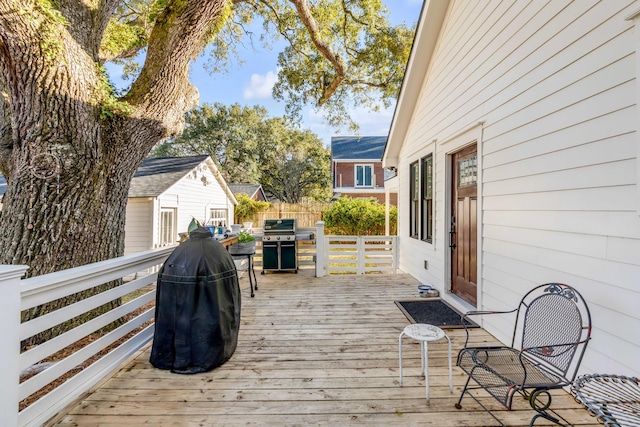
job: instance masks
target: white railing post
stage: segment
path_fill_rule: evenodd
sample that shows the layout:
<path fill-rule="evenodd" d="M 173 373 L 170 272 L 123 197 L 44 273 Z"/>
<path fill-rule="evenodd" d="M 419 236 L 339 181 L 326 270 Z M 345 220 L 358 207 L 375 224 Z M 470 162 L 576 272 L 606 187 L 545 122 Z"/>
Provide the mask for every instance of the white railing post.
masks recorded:
<path fill-rule="evenodd" d="M 365 273 L 365 264 L 366 256 L 365 258 L 366 247 L 365 236 L 357 236 L 356 240 L 357 270 L 356 274 L 361 275 Z"/>
<path fill-rule="evenodd" d="M 325 270 L 325 231 L 324 227 L 325 225 L 324 221 L 318 221 L 316 224 L 316 262 L 315 266 L 316 272 L 316 277 L 323 277 Z"/>
<path fill-rule="evenodd" d="M 19 339 L 21 301 L 20 280 L 29 266 L 19 265 L 0 265 L 0 290 L 2 294 L 0 301 L 0 324 L 2 328 L 0 343 L 0 359 L 3 365 L 0 371 L 0 426 L 16 426 L 18 422 L 18 408 L 19 394 L 18 389 L 20 376 L 19 367 L 20 344 Z"/>
<path fill-rule="evenodd" d="M 399 251 L 398 236 L 392 236 L 392 250 L 393 262 L 392 260 L 393 266 L 393 274 L 397 274 L 399 266 Z"/>

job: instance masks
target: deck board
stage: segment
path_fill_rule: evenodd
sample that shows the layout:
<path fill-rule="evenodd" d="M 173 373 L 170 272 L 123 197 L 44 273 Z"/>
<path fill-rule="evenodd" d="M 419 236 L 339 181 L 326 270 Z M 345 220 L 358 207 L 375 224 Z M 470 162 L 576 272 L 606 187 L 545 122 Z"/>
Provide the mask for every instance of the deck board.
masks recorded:
<path fill-rule="evenodd" d="M 288 425 L 293 426 L 400 425 L 453 426 L 490 426 L 498 424 L 470 398 L 465 398 L 461 411 L 453 408 L 466 379 L 462 371 L 454 367 L 454 394 L 449 393 L 446 340 L 429 344 L 430 386 L 431 401 L 428 405 L 424 398 L 424 379 L 420 375 L 419 345 L 409 339 L 404 340 L 403 387 L 398 383 L 398 335 L 409 322 L 393 302 L 417 298 L 417 282 L 408 275 L 329 276 L 315 279 L 311 270 L 301 270 L 299 274 L 273 273 L 258 276 L 259 289 L 254 298 L 249 298 L 247 278 L 242 278 L 242 321 L 237 349 L 233 357 L 224 365 L 206 373 L 194 375 L 179 375 L 156 369 L 149 362 L 149 346 L 97 389 L 69 408 L 48 425 L 71 426 L 257 426 Z M 534 413 L 524 401 L 515 402 L 513 411 L 505 411 L 495 400 L 479 391 L 475 394 L 509 426 L 527 426 Z M 575 426 L 598 425 L 565 391 L 554 392 L 554 408 Z M 455 355 L 466 339 L 464 330 L 448 329 Z M 474 343 L 495 342 L 494 338 L 481 329 L 473 329 L 471 338 Z M 549 425 L 539 420 L 535 425 Z"/>

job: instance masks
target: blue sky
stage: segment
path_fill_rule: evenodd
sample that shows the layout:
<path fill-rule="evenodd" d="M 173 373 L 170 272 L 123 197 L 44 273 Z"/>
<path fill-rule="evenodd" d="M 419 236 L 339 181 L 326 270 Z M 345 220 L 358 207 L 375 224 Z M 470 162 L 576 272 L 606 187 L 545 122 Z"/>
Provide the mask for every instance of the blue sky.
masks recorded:
<path fill-rule="evenodd" d="M 259 105 L 266 107 L 272 117 L 284 115 L 284 103 L 275 101 L 270 94 L 276 78 L 278 49 L 268 50 L 256 44 L 255 48 L 248 45 L 239 54 L 243 64 L 233 63 L 225 74 L 210 74 L 203 66 L 206 62 L 206 56 L 202 57 L 192 65 L 191 74 L 192 81 L 200 92 L 200 104 L 220 102 L 227 105 L 237 103 L 250 106 Z M 360 135 L 387 135 L 393 112 L 393 107 L 375 114 L 364 110 L 353 110 L 352 117 L 360 127 Z M 390 19 L 393 24 L 405 23 L 409 25 L 414 25 L 419 16 L 423 0 L 383 0 L 391 14 Z M 340 130 L 331 128 L 325 124 L 321 117 L 310 108 L 303 110 L 302 127 L 310 130 L 319 135 L 324 144 L 328 146 L 332 135 L 351 133 L 345 129 Z M 112 80 L 118 81 L 116 73 L 112 71 Z"/>

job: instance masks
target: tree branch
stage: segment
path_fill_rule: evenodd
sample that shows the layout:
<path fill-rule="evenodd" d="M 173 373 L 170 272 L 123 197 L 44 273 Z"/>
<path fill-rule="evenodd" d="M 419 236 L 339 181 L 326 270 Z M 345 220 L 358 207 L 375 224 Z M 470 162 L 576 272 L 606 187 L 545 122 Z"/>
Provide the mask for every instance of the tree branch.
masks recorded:
<path fill-rule="evenodd" d="M 139 76 L 124 99 L 137 109 L 136 115 L 162 123 L 164 128 L 162 137 L 174 135 L 182 131 L 184 124 L 184 113 L 192 109 L 197 105 L 199 96 L 197 90 L 189 81 L 189 66 L 206 45 L 208 36 L 217 19 L 221 17 L 225 7 L 229 4 L 229 0 L 192 0 L 188 2 L 171 0 L 159 16 L 150 36 L 145 63 Z"/>
<path fill-rule="evenodd" d="M 101 41 L 110 19 L 119 3 L 119 0 L 103 0 L 98 2 L 98 7 L 94 8 L 89 6 L 89 2 L 79 2 L 76 0 L 58 0 L 59 10 L 68 23 L 67 30 L 76 42 L 85 52 L 89 54 L 94 61 L 98 60 L 99 52 Z"/>
<path fill-rule="evenodd" d="M 346 66 L 343 61 L 336 52 L 332 49 L 330 45 L 323 40 L 320 34 L 320 30 L 317 22 L 313 16 L 306 1 L 307 0 L 290 0 L 294 5 L 303 24 L 307 29 L 313 43 L 321 54 L 331 63 L 336 73 L 336 75 L 324 89 L 322 98 L 317 102 L 320 107 L 334 94 L 340 85 L 346 73 Z"/>

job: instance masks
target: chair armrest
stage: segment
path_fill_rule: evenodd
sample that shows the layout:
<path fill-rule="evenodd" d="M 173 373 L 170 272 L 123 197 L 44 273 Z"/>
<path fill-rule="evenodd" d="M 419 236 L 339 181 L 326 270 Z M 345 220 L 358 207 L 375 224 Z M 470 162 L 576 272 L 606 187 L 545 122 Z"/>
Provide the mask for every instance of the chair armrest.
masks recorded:
<path fill-rule="evenodd" d="M 551 345 L 534 347 L 529 347 L 521 349 L 521 354 L 526 353 L 546 358 L 557 357 L 565 353 L 575 347 L 583 343 L 585 341 L 577 341 L 579 342 L 563 343 L 555 344 Z"/>

